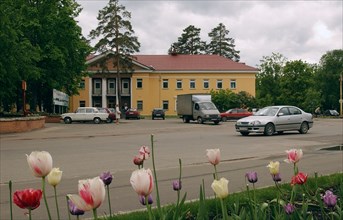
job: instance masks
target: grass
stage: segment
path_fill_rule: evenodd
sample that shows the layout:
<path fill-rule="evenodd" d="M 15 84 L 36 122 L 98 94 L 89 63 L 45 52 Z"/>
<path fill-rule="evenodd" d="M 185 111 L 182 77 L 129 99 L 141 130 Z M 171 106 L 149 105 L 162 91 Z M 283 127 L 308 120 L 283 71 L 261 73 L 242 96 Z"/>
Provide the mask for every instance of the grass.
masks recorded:
<path fill-rule="evenodd" d="M 310 193 L 314 193 L 317 189 L 322 189 L 323 192 L 330 189 L 339 197 L 340 207 L 342 207 L 343 189 L 343 173 L 337 173 L 331 175 L 318 177 L 317 179 L 313 178 L 308 178 L 306 183 L 306 187 Z M 233 212 L 239 212 L 242 206 L 248 206 L 248 199 L 247 190 L 242 192 L 234 193 L 229 195 L 225 201 L 229 209 L 229 215 Z M 273 186 L 269 187 L 256 189 L 255 194 L 257 203 L 261 204 L 265 202 L 269 203 L 270 201 L 274 200 L 279 192 L 277 188 Z M 134 211 L 129 213 L 123 214 L 117 214 L 111 217 L 104 217 L 101 219 L 112 220 L 142 220 L 149 219 L 147 211 Z M 205 210 L 201 210 L 207 212 L 208 219 L 218 219 L 218 215 L 221 212 L 219 200 L 213 198 L 209 198 L 205 200 Z M 190 220 L 198 219 L 197 214 L 199 210 L 200 201 L 193 201 L 184 204 L 183 211 L 187 213 L 183 219 Z M 163 206 L 164 213 L 173 212 L 175 204 Z M 291 191 L 291 187 L 289 183 L 281 184 L 281 190 L 289 192 Z M 302 197 L 301 193 L 296 194 L 296 200 L 301 201 Z M 155 215 L 159 219 L 157 215 L 157 210 L 153 210 Z M 165 219 L 172 219 L 172 215 L 171 215 Z"/>

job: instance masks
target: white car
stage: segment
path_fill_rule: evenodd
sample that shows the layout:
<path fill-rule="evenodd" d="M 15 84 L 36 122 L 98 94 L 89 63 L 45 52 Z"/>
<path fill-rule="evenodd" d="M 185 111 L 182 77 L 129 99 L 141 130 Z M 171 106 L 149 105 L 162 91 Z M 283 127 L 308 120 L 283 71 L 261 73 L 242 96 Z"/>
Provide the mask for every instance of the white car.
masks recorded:
<path fill-rule="evenodd" d="M 82 122 L 88 121 L 92 121 L 96 124 L 98 124 L 102 121 L 104 121 L 108 120 L 110 114 L 101 112 L 96 108 L 94 107 L 80 107 L 73 113 L 66 113 L 61 115 L 61 119 L 66 123 L 64 124 L 69 124 L 75 121 Z"/>
<path fill-rule="evenodd" d="M 263 133 L 268 136 L 272 135 L 275 133 L 281 134 L 285 131 L 295 130 L 302 134 L 306 134 L 313 125 L 313 118 L 312 114 L 305 112 L 299 108 L 294 106 L 270 106 L 262 109 L 257 112 L 253 115 L 248 117 L 243 118 L 237 121 L 235 125 L 236 131 L 241 133 L 244 137 L 250 133 Z"/>

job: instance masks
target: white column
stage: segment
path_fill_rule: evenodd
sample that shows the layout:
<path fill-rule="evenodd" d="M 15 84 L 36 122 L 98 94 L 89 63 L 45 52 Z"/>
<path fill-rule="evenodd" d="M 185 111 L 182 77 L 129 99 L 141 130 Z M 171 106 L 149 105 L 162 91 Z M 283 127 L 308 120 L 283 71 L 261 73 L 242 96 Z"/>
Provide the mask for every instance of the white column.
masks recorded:
<path fill-rule="evenodd" d="M 106 93 L 107 95 L 107 88 L 106 90 L 107 86 L 107 82 L 106 78 L 102 78 L 102 107 L 107 107 L 107 98 Z"/>
<path fill-rule="evenodd" d="M 89 95 L 88 93 L 89 97 L 88 102 L 88 106 L 86 104 L 86 107 L 89 107 L 93 106 L 92 101 L 92 89 L 93 91 L 92 82 L 93 81 L 92 78 L 89 78 L 89 93 L 88 91 Z"/>

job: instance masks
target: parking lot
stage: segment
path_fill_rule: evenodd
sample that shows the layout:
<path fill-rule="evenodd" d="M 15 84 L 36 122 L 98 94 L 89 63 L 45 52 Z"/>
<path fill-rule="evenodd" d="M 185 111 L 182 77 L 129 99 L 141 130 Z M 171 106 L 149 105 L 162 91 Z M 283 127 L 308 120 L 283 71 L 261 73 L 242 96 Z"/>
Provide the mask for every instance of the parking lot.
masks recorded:
<path fill-rule="evenodd" d="M 187 199 L 197 199 L 200 182 L 204 179 L 208 195 L 213 194 L 210 188 L 213 168 L 206 160 L 206 149 L 213 148 L 220 148 L 222 161 L 218 166 L 219 174 L 230 180 L 229 187 L 230 192 L 244 190 L 245 185 L 244 178 L 245 172 L 252 170 L 258 171 L 260 176 L 257 186 L 272 185 L 266 166 L 270 160 L 278 160 L 282 163 L 281 168 L 282 176 L 287 183 L 292 173 L 290 165 L 281 162 L 285 159 L 285 150 L 293 148 L 301 148 L 304 152 L 304 158 L 300 164 L 300 169 L 312 175 L 315 171 L 324 174 L 343 171 L 343 162 L 342 151 L 324 151 L 319 149 L 343 144 L 343 119 L 315 119 L 314 127 L 310 130 L 308 134 L 302 135 L 297 132 L 286 132 L 281 135 L 270 136 L 256 135 L 242 136 L 234 130 L 234 121 L 230 121 L 217 125 L 211 124 L 183 123 L 181 119 L 175 119 L 157 120 L 146 119 L 136 120 L 121 120 L 119 126 L 113 123 L 109 124 L 78 123 L 68 124 L 47 124 L 44 129 L 24 133 L 1 135 L 1 219 L 9 219 L 9 210 L 8 187 L 6 183 L 12 179 L 14 190 L 31 187 L 40 188 L 40 179 L 33 177 L 28 167 L 25 154 L 29 154 L 35 150 L 47 150 L 52 155 L 55 167 L 59 167 L 63 172 L 62 182 L 58 187 L 59 198 L 61 209 L 66 218 L 65 195 L 69 193 L 77 193 L 78 180 L 97 176 L 104 171 L 109 171 L 114 174 L 114 180 L 111 186 L 112 209 L 116 212 L 143 208 L 137 200 L 137 196 L 131 187 L 129 180 L 131 173 L 136 167 L 132 162 L 133 157 L 138 154 L 139 147 L 143 145 L 151 146 L 151 137 L 153 133 L 157 169 L 162 203 L 169 203 L 175 201 L 176 197 L 171 187 L 171 181 L 178 177 L 178 159 L 182 159 L 183 169 L 183 190 L 188 193 Z M 46 211 L 43 206 L 34 211 L 34 219 L 46 219 Z M 47 187 L 51 209 L 54 207 L 52 187 Z M 15 219 L 22 219 L 23 210 L 15 207 Z M 102 205 L 97 213 L 102 214 L 108 210 L 107 205 Z M 145 167 L 152 168 L 151 159 L 144 163 Z M 90 212 L 84 216 L 91 217 Z"/>

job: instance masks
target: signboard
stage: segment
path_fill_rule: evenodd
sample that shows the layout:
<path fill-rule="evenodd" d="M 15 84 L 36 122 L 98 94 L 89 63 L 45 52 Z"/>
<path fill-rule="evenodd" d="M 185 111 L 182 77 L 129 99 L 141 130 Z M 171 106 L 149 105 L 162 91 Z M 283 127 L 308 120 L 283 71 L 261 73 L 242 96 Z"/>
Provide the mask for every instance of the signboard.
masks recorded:
<path fill-rule="evenodd" d="M 55 89 L 53 89 L 53 103 L 54 105 L 67 106 L 68 108 L 69 104 L 69 96 L 66 94 L 62 92 Z"/>

